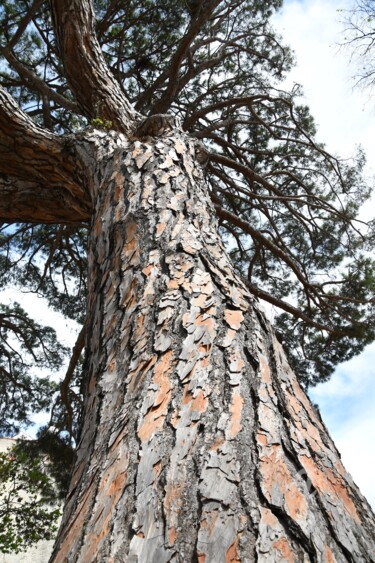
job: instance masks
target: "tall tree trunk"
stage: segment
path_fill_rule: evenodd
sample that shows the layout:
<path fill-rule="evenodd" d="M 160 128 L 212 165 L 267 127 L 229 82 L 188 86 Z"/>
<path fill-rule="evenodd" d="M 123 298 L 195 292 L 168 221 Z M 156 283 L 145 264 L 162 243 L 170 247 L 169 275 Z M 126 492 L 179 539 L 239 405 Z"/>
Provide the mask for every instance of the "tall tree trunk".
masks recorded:
<path fill-rule="evenodd" d="M 176 128 L 162 137 L 129 140 L 121 134 L 94 133 L 83 142 L 82 158 L 93 170 L 91 189 L 95 210 L 92 222 L 89 252 L 89 279 L 85 413 L 78 453 L 62 524 L 51 562 L 196 562 L 203 563 L 266 561 L 375 561 L 375 516 L 343 467 L 339 455 L 319 417 L 299 385 L 270 326 L 258 306 L 235 273 L 218 234 L 216 221 L 199 161 L 199 147 Z"/>

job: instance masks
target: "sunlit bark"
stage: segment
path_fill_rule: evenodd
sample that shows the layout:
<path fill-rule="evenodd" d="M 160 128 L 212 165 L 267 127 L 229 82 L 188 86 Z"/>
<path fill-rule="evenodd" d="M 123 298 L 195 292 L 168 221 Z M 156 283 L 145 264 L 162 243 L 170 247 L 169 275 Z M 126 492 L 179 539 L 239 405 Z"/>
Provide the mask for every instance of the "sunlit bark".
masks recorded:
<path fill-rule="evenodd" d="M 372 561 L 374 557 L 374 520 L 370 509 L 342 465 L 339 456 L 321 420 L 300 387 L 268 322 L 236 275 L 219 238 L 201 167 L 196 163 L 195 144 L 176 129 L 159 138 L 129 139 L 112 132 L 104 139 L 93 132 L 82 145 L 88 169 L 92 166 L 91 193 L 95 210 L 90 231 L 86 385 L 86 400 L 83 427 L 64 517 L 52 561 L 200 562 L 241 561 Z"/>

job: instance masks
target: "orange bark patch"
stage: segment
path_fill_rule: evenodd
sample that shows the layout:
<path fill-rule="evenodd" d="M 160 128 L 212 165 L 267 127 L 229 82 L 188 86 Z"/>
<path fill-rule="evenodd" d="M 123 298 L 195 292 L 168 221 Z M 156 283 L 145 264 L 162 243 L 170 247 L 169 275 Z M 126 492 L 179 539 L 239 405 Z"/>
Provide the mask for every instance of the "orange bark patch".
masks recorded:
<path fill-rule="evenodd" d="M 142 270 L 142 272 L 145 276 L 149 276 L 149 275 L 153 269 L 154 266 L 151 264 L 149 265 Z"/>
<path fill-rule="evenodd" d="M 162 465 L 161 461 L 160 461 L 153 465 L 153 471 L 156 479 L 158 477 L 161 471 Z"/>
<path fill-rule="evenodd" d="M 270 368 L 268 363 L 265 357 L 261 355 L 259 357 L 261 371 L 261 375 L 262 379 L 267 385 L 267 386 L 271 386 L 272 384 Z"/>
<path fill-rule="evenodd" d="M 199 314 L 196 319 L 194 323 L 197 326 L 204 326 L 206 327 L 209 334 L 213 334 L 214 333 L 215 323 L 213 318 L 209 316 L 205 316 L 208 314 L 204 313 L 206 314 Z"/>
<path fill-rule="evenodd" d="M 166 490 L 166 494 L 164 502 L 167 524 L 168 528 L 172 533 L 172 539 L 174 536 L 174 541 L 175 541 L 177 534 L 175 525 L 178 519 L 178 516 L 180 512 L 182 503 L 181 494 L 183 487 L 183 485 L 179 483 L 175 484 L 167 484 Z"/>
<path fill-rule="evenodd" d="M 285 500 L 285 507 L 292 518 L 296 520 L 300 520 L 306 515 L 307 509 L 307 503 L 305 497 L 298 488 L 283 458 L 281 447 L 277 445 L 271 446 L 272 454 L 260 458 L 260 469 L 263 479 L 268 499 L 272 501 L 272 492 L 276 486 L 283 495 Z"/>
<path fill-rule="evenodd" d="M 214 442 L 210 447 L 210 451 L 215 451 L 219 449 L 221 445 L 225 442 L 224 438 L 221 436 L 220 436 L 216 438 Z"/>
<path fill-rule="evenodd" d="M 326 545 L 325 550 L 326 563 L 336 563 L 336 559 L 334 557 L 332 552 L 328 546 L 327 547 Z"/>
<path fill-rule="evenodd" d="M 98 215 L 94 223 L 94 233 L 97 238 L 101 232 L 102 228 L 101 217 L 99 216 Z"/>
<path fill-rule="evenodd" d="M 137 294 L 137 283 L 135 279 L 133 279 L 126 293 L 123 298 L 121 305 L 126 306 L 126 309 L 131 309 L 138 303 L 139 299 L 139 298 Z"/>
<path fill-rule="evenodd" d="M 173 279 L 168 281 L 167 286 L 168 289 L 178 289 L 179 285 L 177 281 Z"/>
<path fill-rule="evenodd" d="M 144 335 L 145 331 L 144 323 L 145 317 L 141 312 L 138 317 L 137 319 L 135 331 L 135 340 L 137 341 Z"/>
<path fill-rule="evenodd" d="M 309 478 L 314 487 L 321 493 L 329 493 L 339 499 L 349 515 L 359 523 L 360 519 L 355 506 L 349 495 L 348 490 L 342 479 L 333 473 L 331 469 L 325 467 L 323 471 L 319 468 L 312 458 L 302 455 L 299 458 L 304 467 Z"/>
<path fill-rule="evenodd" d="M 278 524 L 278 520 L 275 516 L 270 509 L 265 508 L 261 508 L 262 518 L 262 522 L 267 525 L 275 529 Z"/>
<path fill-rule="evenodd" d="M 159 386 L 159 391 L 154 401 L 153 405 L 146 414 L 138 431 L 138 434 L 142 442 L 150 438 L 156 431 L 162 429 L 171 397 L 171 384 L 168 375 L 171 371 L 173 354 L 171 350 L 164 354 L 155 367 L 153 381 L 157 385 Z"/>
<path fill-rule="evenodd" d="M 266 435 L 259 432 L 257 434 L 257 442 L 263 446 L 266 446 L 268 443 Z"/>
<path fill-rule="evenodd" d="M 181 268 L 182 272 L 185 272 L 189 270 L 194 267 L 194 262 L 190 261 L 191 260 L 186 260 L 186 257 L 183 257 L 183 259 L 179 260 L 180 265 L 181 263 Z"/>
<path fill-rule="evenodd" d="M 205 563 L 206 557 L 206 555 L 201 553 L 197 553 L 198 563 Z"/>
<path fill-rule="evenodd" d="M 194 397 L 188 389 L 188 385 L 189 384 L 185 385 L 184 393 L 182 401 L 182 404 L 189 404 L 191 410 L 203 413 L 206 411 L 208 403 L 208 399 L 205 395 L 204 389 L 200 389 L 195 397 Z"/>
<path fill-rule="evenodd" d="M 98 379 L 94 376 L 90 379 L 89 386 L 89 393 L 92 394 L 94 390 L 97 380 Z"/>
<path fill-rule="evenodd" d="M 241 417 L 243 405 L 243 399 L 239 391 L 235 391 L 232 397 L 232 402 L 230 408 L 231 416 L 229 424 L 229 435 L 231 438 L 235 438 L 241 429 Z"/>
<path fill-rule="evenodd" d="M 123 251 L 124 255 L 128 258 L 133 255 L 135 251 L 137 248 L 137 244 L 138 244 L 136 239 L 133 239 L 126 243 L 126 244 Z"/>
<path fill-rule="evenodd" d="M 224 317 L 227 323 L 232 329 L 237 330 L 239 329 L 242 322 L 244 318 L 243 315 L 242 311 L 238 310 L 234 310 L 226 309 L 224 313 Z"/>
<path fill-rule="evenodd" d="M 280 552 L 283 557 L 283 561 L 285 561 L 289 563 L 294 563 L 296 560 L 293 552 L 291 548 L 289 543 L 286 538 L 280 538 L 280 539 L 273 543 L 273 547 L 278 551 Z"/>
<path fill-rule="evenodd" d="M 202 293 L 192 299 L 192 305 L 196 307 L 205 308 L 207 299 L 207 297 L 206 295 Z"/>
<path fill-rule="evenodd" d="M 114 357 L 110 362 L 108 366 L 108 370 L 111 374 L 114 370 L 116 365 L 116 360 Z"/>
<path fill-rule="evenodd" d="M 134 223 L 128 223 L 126 226 L 126 233 L 125 237 L 126 243 L 125 249 L 130 245 L 130 249 L 134 249 L 136 244 L 135 235 L 137 231 L 137 224 L 133 222 Z"/>
<path fill-rule="evenodd" d="M 165 224 L 167 223 L 159 223 L 156 228 L 156 236 L 159 237 L 164 231 L 167 225 Z"/>
<path fill-rule="evenodd" d="M 207 530 L 208 535 L 211 535 L 214 529 L 217 520 L 219 515 L 219 511 L 215 510 L 205 514 L 200 523 L 200 527 L 204 530 Z"/>
<path fill-rule="evenodd" d="M 175 542 L 177 537 L 177 532 L 175 527 L 173 527 L 169 530 L 168 535 L 168 539 L 169 545 L 174 545 Z"/>
<path fill-rule="evenodd" d="M 118 497 L 122 490 L 122 488 L 126 478 L 126 473 L 122 473 L 122 474 L 115 475 L 114 479 L 111 482 L 108 489 L 108 496 L 111 497 Z"/>
<path fill-rule="evenodd" d="M 80 534 L 84 526 L 90 506 L 90 502 L 92 499 L 92 495 L 96 488 L 96 483 L 92 481 L 90 484 L 79 503 L 76 514 L 71 520 L 67 534 L 63 540 L 58 553 L 55 559 L 56 563 L 62 563 L 68 561 L 67 556 L 71 548 L 80 538 Z"/>
<path fill-rule="evenodd" d="M 225 563 L 239 563 L 242 561 L 239 559 L 238 552 L 238 536 L 237 536 L 234 541 L 228 549 L 226 553 Z"/>
<path fill-rule="evenodd" d="M 96 505 L 97 509 L 92 513 L 91 520 L 93 526 L 88 528 L 92 531 L 86 535 L 85 542 L 85 549 L 82 554 L 84 560 L 89 561 L 94 560 L 95 555 L 98 551 L 101 541 L 106 538 L 109 531 L 111 520 L 117 504 L 123 492 L 125 486 L 127 474 L 126 469 L 127 464 L 124 464 L 123 458 L 118 458 L 114 463 L 110 464 L 102 476 L 100 486 L 96 496 Z"/>
<path fill-rule="evenodd" d="M 123 190 L 123 184 L 122 182 L 120 183 L 116 183 L 114 193 L 114 200 L 115 202 L 119 202 L 121 194 L 122 194 Z M 123 182 L 123 179 L 120 175 L 120 178 Z M 119 180 L 119 178 L 116 179 Z"/>

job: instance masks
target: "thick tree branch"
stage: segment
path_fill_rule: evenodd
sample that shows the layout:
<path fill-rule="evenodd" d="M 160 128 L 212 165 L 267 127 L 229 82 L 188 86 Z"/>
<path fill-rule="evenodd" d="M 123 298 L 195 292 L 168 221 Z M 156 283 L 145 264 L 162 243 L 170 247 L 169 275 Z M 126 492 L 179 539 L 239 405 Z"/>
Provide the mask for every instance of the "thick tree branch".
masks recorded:
<path fill-rule="evenodd" d="M 8 222 L 22 221 L 48 223 L 83 221 L 89 219 L 90 201 L 84 190 L 84 174 L 75 155 L 71 155 L 67 140 L 59 137 L 39 127 L 24 113 L 20 110 L 10 95 L 0 87 L 0 220 Z"/>
<path fill-rule="evenodd" d="M 91 0 L 51 0 L 51 9 L 58 46 L 63 63 L 67 80 L 77 100 L 85 115 L 90 119 L 97 118 L 111 122 L 114 129 L 125 132 L 129 132 L 135 119 L 139 118 L 111 73 L 105 61 L 95 34 L 93 9 Z"/>
<path fill-rule="evenodd" d="M 291 253 L 289 254 L 280 248 L 280 247 L 270 240 L 246 221 L 242 220 L 234 214 L 226 210 L 219 205 L 214 204 L 218 217 L 224 219 L 237 226 L 250 235 L 257 241 L 273 253 L 273 255 L 277 257 L 289 266 L 305 290 L 309 290 L 310 297 L 315 296 L 318 300 L 320 296 L 317 291 L 315 286 L 312 285 L 308 280 L 297 263 L 295 258 Z"/>
<path fill-rule="evenodd" d="M 90 216 L 88 206 L 84 204 L 81 200 L 75 197 L 66 189 L 62 186 L 51 189 L 40 183 L 24 180 L 20 180 L 11 176 L 0 174 L 0 221 L 10 223 L 26 222 L 40 224 L 75 223 L 89 220 Z"/>

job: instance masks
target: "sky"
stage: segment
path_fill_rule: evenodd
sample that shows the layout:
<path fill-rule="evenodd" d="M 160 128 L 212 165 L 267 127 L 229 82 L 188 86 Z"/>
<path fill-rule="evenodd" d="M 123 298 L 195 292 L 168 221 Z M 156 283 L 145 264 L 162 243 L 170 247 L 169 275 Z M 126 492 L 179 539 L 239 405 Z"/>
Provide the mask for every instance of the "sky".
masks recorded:
<path fill-rule="evenodd" d="M 350 52 L 337 46 L 343 40 L 344 28 L 340 20 L 344 16 L 337 10 L 349 7 L 354 2 L 335 0 L 285 0 L 283 10 L 274 18 L 274 24 L 295 52 L 297 64 L 287 79 L 288 84 L 298 83 L 303 86 L 305 101 L 310 108 L 318 126 L 318 140 L 325 142 L 328 149 L 344 157 L 351 157 L 357 145 L 362 145 L 367 155 L 368 163 L 366 174 L 370 180 L 375 171 L 375 97 L 371 97 L 369 92 L 355 89 L 353 77 L 356 71 L 354 61 L 350 64 Z M 369 502 L 375 507 L 375 342 L 359 356 L 339 366 L 329 382 L 319 385 L 310 392 L 310 398 L 319 405 L 322 416 L 342 456 L 343 463 Z M 375 202 L 364 211 L 370 215 L 375 216 Z"/>
<path fill-rule="evenodd" d="M 318 139 L 326 143 L 329 150 L 347 157 L 354 153 L 356 145 L 361 144 L 367 153 L 369 178 L 375 171 L 375 97 L 371 99 L 369 93 L 354 90 L 352 76 L 356 69 L 349 64 L 349 53 L 338 48 L 337 43 L 342 39 L 343 27 L 339 20 L 341 16 L 337 10 L 351 3 L 338 0 L 305 0 L 301 2 L 294 0 L 286 0 L 283 9 L 274 19 L 274 25 L 279 29 L 287 43 L 295 50 L 297 65 L 288 78 L 288 84 L 298 83 L 303 86 L 306 102 L 310 107 L 318 126 Z M 342 456 L 344 464 L 367 499 L 375 509 L 375 481 L 373 477 L 375 464 L 375 342 L 359 356 L 339 366 L 329 382 L 317 386 L 310 394 L 313 401 L 318 403 L 323 418 Z M 63 317 L 51 313 L 43 301 L 29 294 L 23 306 L 39 320 L 54 327 L 63 333 L 66 344 L 73 347 L 77 326 L 67 325 Z M 11 289 L 1 296 L 11 301 L 18 297 Z"/>

